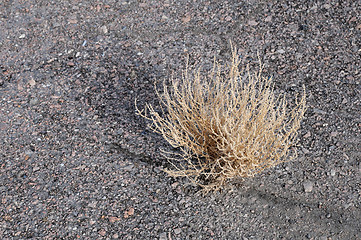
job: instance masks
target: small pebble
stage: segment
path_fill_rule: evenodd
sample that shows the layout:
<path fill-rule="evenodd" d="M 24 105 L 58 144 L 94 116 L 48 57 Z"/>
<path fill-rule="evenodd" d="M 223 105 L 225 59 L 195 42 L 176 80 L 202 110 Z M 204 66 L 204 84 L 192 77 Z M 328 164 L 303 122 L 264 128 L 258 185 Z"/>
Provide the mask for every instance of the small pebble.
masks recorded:
<path fill-rule="evenodd" d="M 253 26 L 257 26 L 258 24 L 258 22 L 254 20 L 250 20 L 249 22 L 248 20 L 248 25 Z"/>
<path fill-rule="evenodd" d="M 33 170 L 35 172 L 41 169 L 38 167 L 34 167 Z"/>
<path fill-rule="evenodd" d="M 34 97 L 35 98 L 31 98 L 29 103 L 31 104 L 29 105 L 34 105 L 38 104 L 39 101 L 38 98 Z"/>
<path fill-rule="evenodd" d="M 332 176 L 335 176 L 336 172 L 333 168 L 330 172 L 331 177 Z"/>
<path fill-rule="evenodd" d="M 307 192 L 312 192 L 313 188 L 313 183 L 311 181 L 307 181 L 303 184 L 304 188 L 304 190 L 307 194 Z"/>
<path fill-rule="evenodd" d="M 161 233 L 160 236 L 159 240 L 167 240 L 167 234 L 165 233 Z"/>
<path fill-rule="evenodd" d="M 103 229 L 102 228 L 99 232 L 99 233 L 101 236 L 105 236 L 106 235 L 106 231 Z"/>
<path fill-rule="evenodd" d="M 224 19 L 227 21 L 231 21 L 232 19 L 232 17 L 228 16 Z"/>
<path fill-rule="evenodd" d="M 104 34 L 107 34 L 108 32 L 108 30 L 106 26 L 102 26 L 101 29 Z"/>
<path fill-rule="evenodd" d="M 343 207 L 346 209 L 347 209 L 352 206 L 354 205 L 351 203 L 346 203 L 342 205 L 344 206 Z"/>
<path fill-rule="evenodd" d="M 272 20 L 272 16 L 268 16 L 265 18 L 265 22 L 271 22 Z"/>
<path fill-rule="evenodd" d="M 35 86 L 36 84 L 35 80 L 34 79 L 30 79 L 29 82 L 30 86 Z"/>
<path fill-rule="evenodd" d="M 309 138 L 311 136 L 311 132 L 309 131 L 302 137 L 305 138 Z"/>

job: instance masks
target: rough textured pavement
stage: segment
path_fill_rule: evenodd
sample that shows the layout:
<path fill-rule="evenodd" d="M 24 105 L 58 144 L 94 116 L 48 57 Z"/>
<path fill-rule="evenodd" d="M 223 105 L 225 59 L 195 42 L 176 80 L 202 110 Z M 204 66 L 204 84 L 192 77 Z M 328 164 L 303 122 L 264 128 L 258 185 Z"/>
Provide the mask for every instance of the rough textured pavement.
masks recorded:
<path fill-rule="evenodd" d="M 0 0 L 0 239 L 266 239 L 361 239 L 361 1 L 221 1 L 178 1 L 162 0 L 158 1 L 88 0 L 69 1 L 63 0 Z M 222 62 L 230 57 L 229 39 L 238 47 L 244 64 L 256 65 L 258 52 L 264 64 L 264 73 L 274 78 L 276 91 L 287 95 L 291 99 L 306 85 L 308 110 L 300 132 L 299 155 L 297 159 L 266 171 L 252 179 L 235 180 L 223 192 L 203 196 L 196 187 L 188 185 L 186 180 L 169 178 L 162 170 L 167 164 L 158 149 L 170 147 L 161 137 L 148 131 L 145 120 L 134 116 L 134 98 L 142 106 L 146 102 L 157 104 L 152 83 L 166 79 L 172 74 L 179 76 L 189 53 L 190 64 L 202 63 L 209 67 L 215 55 Z"/>

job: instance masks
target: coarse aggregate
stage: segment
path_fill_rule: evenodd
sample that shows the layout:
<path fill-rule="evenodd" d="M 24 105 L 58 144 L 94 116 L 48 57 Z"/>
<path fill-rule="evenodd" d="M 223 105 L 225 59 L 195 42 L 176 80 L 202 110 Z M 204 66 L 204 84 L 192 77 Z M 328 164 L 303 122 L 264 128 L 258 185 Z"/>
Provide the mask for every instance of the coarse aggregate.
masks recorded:
<path fill-rule="evenodd" d="M 145 1 L 125 0 L 22 0 L 10 1 L 0 1 L 0 239 L 245 239 L 361 239 L 361 1 L 265 1 L 149 0 Z M 305 85 L 308 107 L 299 135 L 298 157 L 251 178 L 233 180 L 220 192 L 204 195 L 186 179 L 169 177 L 162 170 L 169 166 L 159 150 L 171 148 L 167 142 L 147 128 L 147 121 L 135 115 L 134 100 L 141 108 L 146 102 L 156 105 L 157 101 L 153 85 L 167 80 L 171 76 L 180 77 L 188 56 L 190 65 L 202 65 L 204 70 L 211 68 L 215 56 L 220 63 L 225 63 L 231 55 L 230 39 L 237 48 L 243 65 L 250 64 L 251 69 L 257 69 L 258 60 L 262 60 L 264 74 L 273 77 L 277 94 L 285 94 L 291 102 Z"/>

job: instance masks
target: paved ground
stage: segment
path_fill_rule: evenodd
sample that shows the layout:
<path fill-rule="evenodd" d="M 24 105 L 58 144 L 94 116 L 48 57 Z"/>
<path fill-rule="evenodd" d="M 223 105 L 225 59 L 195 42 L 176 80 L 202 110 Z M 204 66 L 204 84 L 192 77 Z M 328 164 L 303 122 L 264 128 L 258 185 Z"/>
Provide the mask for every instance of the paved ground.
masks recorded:
<path fill-rule="evenodd" d="M 6 0 L 0 2 L 0 234 L 2 239 L 272 239 L 361 239 L 361 84 L 361 1 L 304 1 L 298 4 L 281 1 L 185 1 L 126 1 Z M 230 56 L 229 39 L 240 48 L 243 63 L 255 63 L 258 51 L 265 66 L 265 74 L 274 77 L 276 92 L 282 92 L 291 98 L 305 85 L 308 96 L 308 111 L 300 133 L 299 157 L 255 177 L 232 183 L 223 192 L 202 196 L 195 187 L 186 185 L 187 180 L 169 178 L 161 169 L 168 165 L 159 153 L 159 148 L 170 148 L 161 137 L 148 131 L 145 120 L 134 116 L 134 100 L 136 96 L 141 106 L 145 102 L 156 103 L 153 87 L 153 83 L 181 73 L 187 53 L 191 63 L 202 63 L 209 66 L 215 55 L 222 62 Z"/>

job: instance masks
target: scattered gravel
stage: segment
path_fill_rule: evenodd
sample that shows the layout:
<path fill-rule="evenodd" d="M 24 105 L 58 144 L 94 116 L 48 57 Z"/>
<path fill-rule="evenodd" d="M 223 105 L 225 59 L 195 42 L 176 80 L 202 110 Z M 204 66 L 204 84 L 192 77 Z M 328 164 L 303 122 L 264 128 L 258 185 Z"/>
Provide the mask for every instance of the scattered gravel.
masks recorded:
<path fill-rule="evenodd" d="M 262 1 L 135 1 L 131 0 L 79 1 L 0 1 L 0 236 L 4 239 L 252 239 L 361 239 L 361 233 L 361 84 L 361 3 L 357 1 L 306 2 Z M 224 191 L 204 196 L 185 179 L 168 177 L 162 170 L 169 165 L 159 152 L 170 147 L 160 136 L 149 131 L 145 120 L 135 115 L 134 102 L 136 98 L 140 108 L 146 103 L 157 104 L 153 85 L 167 79 L 172 74 L 179 77 L 188 56 L 191 64 L 204 63 L 204 69 L 211 68 L 215 55 L 222 63 L 230 57 L 230 40 L 239 47 L 242 63 L 257 67 L 257 52 L 264 64 L 264 73 L 274 78 L 276 92 L 287 94 L 291 102 L 304 85 L 307 92 L 308 110 L 300 132 L 299 154 L 295 160 L 282 164 L 251 179 L 235 179 Z"/>

